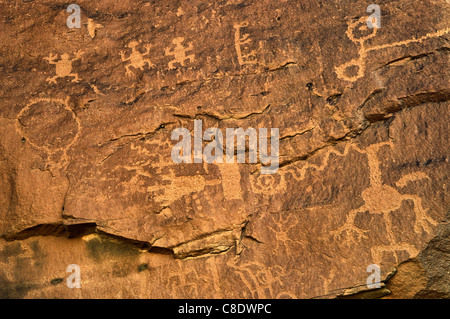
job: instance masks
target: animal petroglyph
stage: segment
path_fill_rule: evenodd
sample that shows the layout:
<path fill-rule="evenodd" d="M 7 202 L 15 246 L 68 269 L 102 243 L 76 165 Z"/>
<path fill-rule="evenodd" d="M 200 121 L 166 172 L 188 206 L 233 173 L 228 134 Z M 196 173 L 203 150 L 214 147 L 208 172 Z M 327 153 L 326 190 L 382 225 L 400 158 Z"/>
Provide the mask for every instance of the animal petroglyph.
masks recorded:
<path fill-rule="evenodd" d="M 100 28 L 103 28 L 103 25 L 95 23 L 93 19 L 88 19 L 88 25 L 87 27 L 89 35 L 93 38 L 96 36 L 96 30 Z"/>
<path fill-rule="evenodd" d="M 248 22 L 244 20 L 244 22 L 234 25 L 235 32 L 234 39 L 235 47 L 238 59 L 240 66 L 254 64 L 258 63 L 255 58 L 256 56 L 256 50 L 252 50 L 247 53 L 243 53 L 243 48 L 246 52 L 250 49 L 248 47 L 243 45 L 249 44 L 253 40 L 249 39 L 249 34 L 245 34 L 241 35 L 241 29 L 248 26 Z"/>
<path fill-rule="evenodd" d="M 80 59 L 84 52 L 79 50 L 75 54 L 75 58 L 69 60 L 69 54 L 65 53 L 61 55 L 61 59 L 57 62 L 57 55 L 51 54 L 47 57 L 44 58 L 49 64 L 56 65 L 56 76 L 46 79 L 47 82 L 57 84 L 56 79 L 66 77 L 74 77 L 73 82 L 79 82 L 80 79 L 77 73 L 72 73 L 72 62 Z"/>
<path fill-rule="evenodd" d="M 137 41 L 132 41 L 126 46 L 131 49 L 130 56 L 126 57 L 125 51 L 120 51 L 121 60 L 124 62 L 129 62 L 125 67 L 126 71 L 126 75 L 130 77 L 134 75 L 130 68 L 138 69 L 143 70 L 146 65 L 150 68 L 154 67 L 154 65 L 148 57 L 149 55 L 151 45 L 145 45 L 146 52 L 142 54 L 138 51 L 137 47 L 140 43 Z M 148 58 L 144 58 L 145 55 Z"/>
<path fill-rule="evenodd" d="M 174 59 L 172 60 L 168 63 L 169 69 L 176 69 L 175 63 L 176 64 L 180 64 L 181 66 L 185 66 L 186 59 L 187 61 L 188 59 L 191 63 L 195 61 L 195 56 L 194 54 L 186 55 L 187 52 L 193 50 L 193 46 L 191 42 L 187 47 L 183 47 L 184 38 L 182 37 L 177 37 L 172 42 L 175 46 L 176 47 L 170 50 L 167 47 L 165 50 L 165 54 L 169 56 L 174 56 Z"/>
<path fill-rule="evenodd" d="M 338 77 L 339 78 L 350 82 L 354 82 L 365 75 L 366 67 L 366 60 L 369 52 L 376 51 L 388 48 L 406 45 L 413 43 L 420 43 L 427 39 L 439 37 L 449 32 L 450 28 L 448 28 L 431 33 L 429 33 L 424 36 L 417 38 L 409 39 L 402 41 L 369 47 L 366 46 L 366 41 L 374 37 L 377 33 L 378 28 L 368 28 L 366 21 L 367 17 L 362 17 L 354 22 L 349 24 L 346 34 L 351 41 L 357 45 L 358 49 L 358 57 L 336 67 L 335 71 Z M 357 70 L 355 75 L 349 75 L 349 73 L 355 73 L 355 69 Z"/>

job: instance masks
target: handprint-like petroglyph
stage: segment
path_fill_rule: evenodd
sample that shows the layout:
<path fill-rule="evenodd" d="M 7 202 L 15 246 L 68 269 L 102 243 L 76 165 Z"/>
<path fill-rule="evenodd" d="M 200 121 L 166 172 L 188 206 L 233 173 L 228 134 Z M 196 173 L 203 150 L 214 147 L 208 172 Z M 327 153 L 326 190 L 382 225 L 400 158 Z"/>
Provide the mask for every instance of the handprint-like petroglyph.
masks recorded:
<path fill-rule="evenodd" d="M 250 49 L 245 45 L 251 43 L 252 39 L 249 39 L 249 34 L 245 34 L 241 35 L 241 29 L 248 26 L 248 22 L 244 20 L 244 22 L 234 25 L 235 32 L 234 36 L 234 40 L 238 61 L 240 66 L 253 64 L 257 64 L 256 57 L 256 50 L 247 51 Z M 248 52 L 244 54 L 243 50 Z"/>
<path fill-rule="evenodd" d="M 184 38 L 182 37 L 177 37 L 172 42 L 175 46 L 176 47 L 172 49 L 166 48 L 165 50 L 165 54 L 169 56 L 173 56 L 175 58 L 168 63 L 169 69 L 176 69 L 175 63 L 176 64 L 180 64 L 181 66 L 185 66 L 186 59 L 187 61 L 188 59 L 191 63 L 195 61 L 195 56 L 196 55 L 192 54 L 187 55 L 186 53 L 193 50 L 193 46 L 190 42 L 187 47 L 183 46 Z"/>
<path fill-rule="evenodd" d="M 219 180 L 207 180 L 202 176 L 198 175 L 194 176 L 176 176 L 174 171 L 171 167 L 170 173 L 165 181 L 170 182 L 168 185 L 164 185 L 164 187 L 160 186 L 162 185 L 150 186 L 147 187 L 147 192 L 155 194 L 156 200 L 161 206 L 166 207 L 170 206 L 174 201 L 184 196 L 203 191 L 206 186 L 212 186 L 220 184 L 222 182 Z"/>
<path fill-rule="evenodd" d="M 450 32 L 450 28 L 443 29 L 432 33 L 429 33 L 424 36 L 417 38 L 409 39 L 402 41 L 369 47 L 366 46 L 366 41 L 374 37 L 377 33 L 378 28 L 368 28 L 366 21 L 367 21 L 367 17 L 362 17 L 354 22 L 350 23 L 346 32 L 347 37 L 358 46 L 358 57 L 336 67 L 335 71 L 338 77 L 339 78 L 350 82 L 354 82 L 365 75 L 366 67 L 366 60 L 369 52 L 376 51 L 388 48 L 406 45 L 413 43 L 420 43 L 427 39 L 439 37 Z M 351 68 L 357 69 L 356 74 L 350 76 L 348 72 L 352 72 Z M 366 35 L 358 35 L 359 32 Z M 354 69 L 352 73 L 356 73 Z"/>
<path fill-rule="evenodd" d="M 57 54 L 51 54 L 47 57 L 43 58 L 50 64 L 56 65 L 56 76 L 46 79 L 47 82 L 57 84 L 56 79 L 66 77 L 74 77 L 73 82 L 79 82 L 80 79 L 77 73 L 72 73 L 72 62 L 80 59 L 84 53 L 80 50 L 75 53 L 75 58 L 69 60 L 69 54 L 65 53 L 61 55 L 61 59 L 58 61 L 56 61 L 58 57 Z"/>
<path fill-rule="evenodd" d="M 133 76 L 133 71 L 132 73 L 131 68 L 143 70 L 146 65 L 150 68 L 154 67 L 154 65 L 148 57 L 150 51 L 151 45 L 145 45 L 146 50 L 144 53 L 140 53 L 137 47 L 140 43 L 137 41 L 132 41 L 126 46 L 131 49 L 131 52 L 127 58 L 125 51 L 120 51 L 121 60 L 124 62 L 129 62 L 125 67 L 126 71 L 126 75 L 130 77 Z M 145 55 L 148 58 L 144 58 Z"/>

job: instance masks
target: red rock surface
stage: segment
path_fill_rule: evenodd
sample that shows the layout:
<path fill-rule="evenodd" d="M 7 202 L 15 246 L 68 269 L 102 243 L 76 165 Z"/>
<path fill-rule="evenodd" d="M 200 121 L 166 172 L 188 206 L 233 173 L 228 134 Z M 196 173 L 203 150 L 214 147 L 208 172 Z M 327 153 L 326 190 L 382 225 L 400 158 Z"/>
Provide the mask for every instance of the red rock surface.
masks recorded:
<path fill-rule="evenodd" d="M 67 28 L 67 2 L 57 0 L 1 1 L 0 98 L 0 296 L 4 298 L 290 298 L 380 297 L 405 298 L 450 298 L 448 223 L 449 147 L 449 4 L 445 1 L 381 1 L 381 29 L 367 29 L 367 1 L 159 1 L 77 1 L 81 9 L 81 28 Z M 202 120 L 203 128 L 280 128 L 280 166 L 276 174 L 260 174 L 261 164 L 173 163 L 171 132 L 178 127 L 193 129 L 195 119 Z M 367 267 L 374 263 L 381 268 L 382 287 L 367 296 Z M 66 286 L 67 266 L 77 263 L 81 270 L 81 289 Z"/>

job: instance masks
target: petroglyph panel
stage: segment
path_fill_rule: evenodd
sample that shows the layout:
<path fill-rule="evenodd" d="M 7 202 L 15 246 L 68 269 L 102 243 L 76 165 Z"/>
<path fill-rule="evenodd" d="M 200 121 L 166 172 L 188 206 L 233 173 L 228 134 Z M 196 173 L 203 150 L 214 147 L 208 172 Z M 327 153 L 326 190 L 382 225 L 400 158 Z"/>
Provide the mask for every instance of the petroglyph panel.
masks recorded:
<path fill-rule="evenodd" d="M 383 281 L 397 267 L 412 259 L 437 279 L 449 275 L 435 268 L 434 254 L 448 227 L 449 118 L 448 45 L 449 21 L 446 1 L 397 1 L 381 4 L 381 29 L 368 29 L 366 1 L 274 1 L 240 2 L 168 1 L 142 4 L 137 1 L 80 1 L 81 28 L 67 28 L 64 4 L 43 0 L 38 3 L 0 1 L 3 22 L 0 67 L 3 76 L 0 87 L 0 297 L 25 298 L 335 298 L 366 284 L 368 265 L 379 264 Z M 174 163 L 170 153 L 177 142 L 170 134 L 179 127 L 190 131 L 191 145 L 201 142 L 202 150 L 210 141 L 194 141 L 194 120 L 202 121 L 202 135 L 210 127 L 225 133 L 227 128 L 279 128 L 279 167 L 276 174 L 261 174 L 262 162 L 252 163 Z M 75 263 L 82 268 L 81 289 L 70 289 L 59 283 L 68 265 Z M 449 297 L 447 291 L 430 280 L 429 289 L 440 296 Z"/>

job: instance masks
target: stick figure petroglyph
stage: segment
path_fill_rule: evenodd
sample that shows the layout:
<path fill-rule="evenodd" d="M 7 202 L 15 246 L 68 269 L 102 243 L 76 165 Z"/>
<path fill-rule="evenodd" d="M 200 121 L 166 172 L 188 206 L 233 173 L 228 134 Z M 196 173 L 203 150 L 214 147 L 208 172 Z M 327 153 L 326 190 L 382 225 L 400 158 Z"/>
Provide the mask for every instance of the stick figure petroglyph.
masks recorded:
<path fill-rule="evenodd" d="M 361 196 L 364 201 L 363 205 L 350 211 L 343 226 L 332 232 L 332 236 L 340 239 L 343 233 L 347 233 L 347 237 L 352 232 L 363 238 L 368 238 L 365 234 L 369 230 L 363 230 L 354 225 L 355 219 L 358 213 L 369 211 L 371 213 L 382 214 L 384 220 L 386 225 L 387 238 L 391 244 L 396 243 L 392 228 L 392 223 L 390 218 L 390 214 L 400 208 L 404 201 L 413 201 L 415 217 L 414 230 L 418 235 L 422 231 L 429 233 L 432 231 L 430 226 L 434 226 L 438 223 L 427 215 L 427 209 L 423 208 L 421 199 L 418 195 L 405 194 L 401 194 L 397 189 L 382 182 L 380 166 L 377 154 L 380 148 L 384 146 L 394 147 L 391 142 L 385 142 L 372 145 L 363 150 L 353 145 L 354 149 L 361 153 L 365 153 L 368 157 L 370 180 L 370 186 L 361 192 Z M 424 174 L 416 174 L 412 173 L 403 177 L 398 185 L 404 185 L 406 180 L 411 181 L 424 178 Z"/>
<path fill-rule="evenodd" d="M 132 41 L 126 46 L 131 49 L 130 56 L 126 57 L 125 51 L 120 51 L 121 60 L 124 62 L 129 62 L 128 65 L 125 65 L 126 75 L 132 77 L 133 73 L 129 67 L 136 69 L 144 70 L 145 64 L 150 68 L 154 67 L 154 64 L 148 58 L 144 58 L 144 56 L 149 56 L 150 49 L 151 45 L 145 45 L 146 52 L 142 54 L 137 50 L 137 46 L 139 45 L 139 41 Z"/>
<path fill-rule="evenodd" d="M 355 225 L 355 220 L 358 213 L 368 212 L 372 214 L 381 214 L 385 224 L 386 234 L 389 245 L 379 245 L 371 248 L 371 253 L 373 257 L 379 263 L 383 253 L 387 251 L 393 252 L 400 251 L 407 251 L 412 257 L 418 250 L 411 245 L 404 242 L 398 242 L 394 234 L 392 223 L 392 214 L 396 212 L 406 200 L 414 205 L 413 211 L 415 216 L 413 227 L 414 231 L 417 235 L 424 233 L 430 234 L 437 222 L 427 214 L 428 210 L 422 205 L 422 199 L 419 195 L 402 193 L 398 191 L 406 186 L 411 182 L 429 179 L 431 178 L 423 172 L 413 172 L 405 175 L 395 182 L 395 186 L 391 186 L 383 183 L 378 153 L 381 148 L 387 146 L 394 147 L 393 143 L 389 141 L 371 145 L 363 149 L 352 143 L 348 143 L 342 152 L 335 149 L 329 149 L 326 153 L 322 155 L 323 159 L 321 164 L 305 163 L 301 168 L 294 165 L 287 166 L 280 170 L 281 180 L 275 183 L 277 185 L 282 185 L 284 189 L 272 188 L 267 189 L 270 194 L 278 194 L 284 191 L 289 178 L 296 181 L 303 181 L 311 170 L 318 172 L 324 171 L 328 167 L 332 154 L 341 157 L 346 157 L 352 149 L 367 156 L 368 162 L 370 186 L 365 189 L 360 193 L 364 204 L 357 208 L 349 212 L 343 225 L 337 229 L 331 232 L 331 238 L 342 239 L 346 242 L 353 242 L 358 238 L 367 238 L 366 233 L 370 230 L 363 230 Z M 254 183 L 253 187 L 258 186 Z"/>
<path fill-rule="evenodd" d="M 185 61 L 188 60 L 192 63 L 195 59 L 195 55 L 194 54 L 186 55 L 187 51 L 192 51 L 193 49 L 192 43 L 191 43 L 186 47 L 184 47 L 182 43 L 183 43 L 184 39 L 183 37 L 177 37 L 172 42 L 175 46 L 176 47 L 170 50 L 167 47 L 165 50 L 165 54 L 169 56 L 174 56 L 174 59 L 168 63 L 169 69 L 176 69 L 175 63 L 176 64 L 177 63 L 181 65 L 181 66 L 185 66 Z"/>
<path fill-rule="evenodd" d="M 378 28 L 368 28 L 367 23 L 367 17 L 362 17 L 354 22 L 349 24 L 346 34 L 349 39 L 358 46 L 358 57 L 336 67 L 335 71 L 338 77 L 339 78 L 350 82 L 354 82 L 365 75 L 366 67 L 366 60 L 369 52 L 399 46 L 407 45 L 411 43 L 420 43 L 427 39 L 438 37 L 450 32 L 450 28 L 448 28 L 431 33 L 429 33 L 419 38 L 406 40 L 402 41 L 369 47 L 366 46 L 366 41 L 374 37 L 377 33 Z M 353 72 L 353 75 L 348 74 Z"/>
<path fill-rule="evenodd" d="M 55 61 L 57 58 L 57 54 L 51 54 L 47 57 L 43 58 L 50 64 L 56 65 L 56 75 L 51 78 L 47 78 L 46 81 L 57 84 L 55 79 L 69 76 L 74 78 L 71 82 L 79 82 L 80 80 L 77 73 L 72 73 L 72 62 L 80 59 L 84 53 L 80 50 L 75 53 L 75 58 L 69 60 L 69 54 L 65 53 L 61 55 L 61 59 L 59 61 Z"/>

